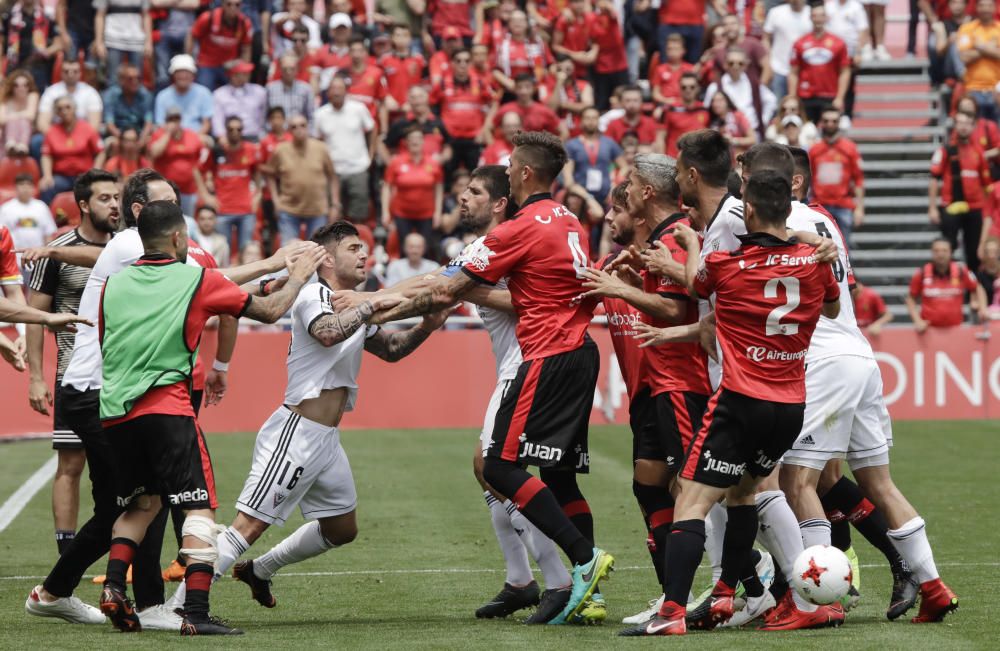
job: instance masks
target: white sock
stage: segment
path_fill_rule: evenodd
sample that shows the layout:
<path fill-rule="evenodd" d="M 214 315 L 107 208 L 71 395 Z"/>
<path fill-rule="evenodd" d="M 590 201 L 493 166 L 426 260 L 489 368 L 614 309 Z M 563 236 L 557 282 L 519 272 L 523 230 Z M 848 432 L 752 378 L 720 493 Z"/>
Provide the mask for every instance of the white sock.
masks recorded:
<path fill-rule="evenodd" d="M 312 521 L 304 524 L 262 556 L 254 560 L 253 567 L 254 574 L 260 579 L 269 580 L 278 570 L 287 565 L 303 561 L 321 554 L 335 546 L 328 542 L 323 535 L 318 521 Z"/>
<path fill-rule="evenodd" d="M 177 589 L 173 595 L 165 602 L 165 606 L 172 611 L 178 608 L 183 608 L 184 602 L 186 598 L 186 582 L 182 581 L 179 584 Z"/>
<path fill-rule="evenodd" d="M 230 526 L 223 533 L 219 535 L 217 540 L 218 552 L 218 557 L 215 563 L 215 568 L 213 578 L 213 582 L 228 574 L 230 569 L 239 557 L 248 550 L 250 545 L 239 531 Z"/>
<path fill-rule="evenodd" d="M 505 506 L 510 516 L 510 521 L 527 549 L 538 565 L 543 575 L 546 589 L 566 587 L 571 584 L 572 580 L 554 542 L 540 531 L 517 510 L 512 503 L 506 502 Z"/>
<path fill-rule="evenodd" d="M 818 518 L 816 519 L 810 519 L 799 522 L 799 526 L 803 542 L 804 548 L 808 548 L 817 545 L 831 546 L 831 525 L 829 521 L 825 519 Z"/>
<path fill-rule="evenodd" d="M 935 564 L 931 547 L 927 538 L 925 520 L 918 516 L 903 524 L 899 529 L 887 531 L 887 535 L 899 553 L 909 566 L 919 584 L 939 578 L 939 574 Z"/>
<path fill-rule="evenodd" d="M 786 580 L 791 584 L 794 562 L 804 549 L 802 537 L 797 520 L 788 504 L 783 491 L 764 491 L 755 496 L 759 521 L 758 540 L 772 555 L 784 574 Z"/>
<path fill-rule="evenodd" d="M 532 581 L 533 577 L 528 557 L 528 552 L 513 524 L 504 503 L 496 499 L 490 492 L 484 490 L 484 497 L 490 510 L 493 528 L 505 560 L 506 574 L 505 582 L 513 586 L 524 586 Z"/>
<path fill-rule="evenodd" d="M 712 584 L 714 585 L 719 581 L 722 571 L 722 563 L 723 543 L 728 516 L 725 507 L 717 503 L 710 510 L 705 520 L 706 532 L 705 551 L 712 570 Z"/>

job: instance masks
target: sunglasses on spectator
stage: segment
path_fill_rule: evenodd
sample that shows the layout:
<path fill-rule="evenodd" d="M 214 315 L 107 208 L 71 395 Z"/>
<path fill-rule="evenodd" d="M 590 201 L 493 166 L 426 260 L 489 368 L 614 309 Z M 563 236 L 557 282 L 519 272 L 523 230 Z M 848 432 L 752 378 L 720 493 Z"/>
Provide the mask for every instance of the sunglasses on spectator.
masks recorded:
<path fill-rule="evenodd" d="M 681 90 L 696 90 L 698 89 L 698 85 L 696 84 L 681 84 L 680 87 Z"/>

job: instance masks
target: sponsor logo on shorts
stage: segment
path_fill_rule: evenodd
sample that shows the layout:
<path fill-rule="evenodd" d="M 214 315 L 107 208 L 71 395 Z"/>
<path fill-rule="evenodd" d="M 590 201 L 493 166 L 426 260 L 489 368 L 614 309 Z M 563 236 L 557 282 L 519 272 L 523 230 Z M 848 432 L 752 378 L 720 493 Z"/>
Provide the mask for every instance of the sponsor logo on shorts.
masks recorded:
<path fill-rule="evenodd" d="M 703 471 L 735 476 L 741 476 L 745 469 L 745 463 L 737 464 L 718 460 L 711 457 L 710 451 L 706 451 L 703 457 L 706 461 Z"/>
<path fill-rule="evenodd" d="M 799 442 L 800 445 L 815 445 L 815 441 L 811 435 L 804 436 Z"/>
<path fill-rule="evenodd" d="M 126 497 L 116 496 L 116 501 L 119 507 L 127 507 L 134 498 L 141 494 L 145 493 L 146 490 L 144 486 L 140 486 L 135 489 L 130 495 Z"/>
<path fill-rule="evenodd" d="M 755 464 L 759 467 L 765 470 L 771 470 L 776 465 L 777 461 L 771 459 L 765 454 L 763 450 L 757 450 L 757 457 Z"/>
<path fill-rule="evenodd" d="M 192 491 L 185 491 L 175 494 L 168 495 L 168 499 L 171 505 L 177 505 L 189 502 L 206 502 L 210 499 L 206 489 L 199 488 Z"/>
<path fill-rule="evenodd" d="M 563 455 L 563 450 L 559 448 L 531 442 L 526 440 L 526 434 L 524 432 L 519 438 L 522 444 L 519 457 L 531 457 L 547 461 L 559 461 Z"/>
<path fill-rule="evenodd" d="M 590 462 L 589 452 L 583 452 L 582 447 L 578 445 L 574 451 L 578 455 L 578 460 L 576 465 L 576 469 L 579 470 L 589 468 Z"/>
<path fill-rule="evenodd" d="M 748 346 L 746 350 L 746 357 L 752 361 L 756 362 L 771 361 L 797 361 L 805 358 L 808 349 L 804 349 L 800 351 L 792 352 L 769 349 L 763 346 Z"/>
<path fill-rule="evenodd" d="M 286 496 L 285 494 L 279 492 L 275 492 L 273 499 L 273 505 L 275 508 L 279 505 L 285 500 Z"/>

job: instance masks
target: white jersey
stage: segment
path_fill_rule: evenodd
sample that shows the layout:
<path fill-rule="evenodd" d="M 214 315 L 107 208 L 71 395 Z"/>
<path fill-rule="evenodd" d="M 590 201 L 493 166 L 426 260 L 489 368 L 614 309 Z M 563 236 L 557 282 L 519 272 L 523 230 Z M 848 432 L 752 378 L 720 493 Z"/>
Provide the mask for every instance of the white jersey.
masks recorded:
<path fill-rule="evenodd" d="M 102 251 L 88 279 L 81 297 L 78 314 L 96 324 L 99 320 L 100 302 L 103 287 L 107 279 L 136 262 L 145 252 L 137 228 L 132 227 L 116 234 Z M 62 386 L 71 386 L 81 392 L 102 387 L 102 358 L 98 328 L 80 325 L 75 338 L 73 353 L 62 379 Z M 189 255 L 186 264 L 197 267 L 202 266 Z"/>
<path fill-rule="evenodd" d="M 357 377 L 360 369 L 365 340 L 379 331 L 377 325 L 360 328 L 343 342 L 326 348 L 308 332 L 312 324 L 322 316 L 334 314 L 331 302 L 332 291 L 323 280 L 303 287 L 291 309 L 292 319 L 292 333 L 287 362 L 287 383 L 284 404 L 294 406 L 306 400 L 318 397 L 323 390 L 344 388 L 348 390 L 345 411 L 351 411 L 355 404 L 358 391 Z"/>
<path fill-rule="evenodd" d="M 852 269 L 842 234 L 835 223 L 831 218 L 801 202 L 794 200 L 791 212 L 786 223 L 788 227 L 796 231 L 813 232 L 832 239 L 837 246 L 839 258 L 833 270 L 841 291 L 840 314 L 834 319 L 821 316 L 812 337 L 807 353 L 806 360 L 807 364 L 829 357 L 841 355 L 851 355 L 874 359 L 872 348 L 857 325 L 852 302 L 850 298 L 850 287 L 853 274 Z"/>
<path fill-rule="evenodd" d="M 498 381 L 510 380 L 516 376 L 518 368 L 522 362 L 522 354 L 516 335 L 517 319 L 515 315 L 477 305 L 478 313 L 482 320 L 490 338 L 495 360 Z M 484 235 L 465 247 L 461 254 L 448 263 L 444 274 L 450 276 L 458 272 L 469 261 L 477 257 L 485 239 Z M 506 279 L 502 279 L 494 286 L 498 289 L 507 289 Z"/>
<path fill-rule="evenodd" d="M 733 251 L 742 246 L 738 236 L 748 234 L 743 217 L 743 201 L 727 193 L 704 231 L 700 255 L 702 263 L 710 253 L 721 251 Z M 708 357 L 708 373 L 713 390 L 720 386 L 722 373 L 722 352 L 717 343 L 718 362 Z M 705 317 L 712 309 L 712 297 L 699 299 L 699 317 Z"/>

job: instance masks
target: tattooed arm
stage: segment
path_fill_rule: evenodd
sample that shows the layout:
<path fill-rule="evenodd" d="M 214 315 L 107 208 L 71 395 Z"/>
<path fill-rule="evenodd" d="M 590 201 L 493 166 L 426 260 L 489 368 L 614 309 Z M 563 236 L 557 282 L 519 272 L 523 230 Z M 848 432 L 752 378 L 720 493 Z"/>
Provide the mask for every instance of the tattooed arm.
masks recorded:
<path fill-rule="evenodd" d="M 396 362 L 413 352 L 438 328 L 444 323 L 450 313 L 450 310 L 442 310 L 425 316 L 420 324 L 403 331 L 388 333 L 380 329 L 376 334 L 366 340 L 365 349 L 382 359 L 389 362 Z"/>
<path fill-rule="evenodd" d="M 326 258 L 327 254 L 323 247 L 316 246 L 308 248 L 288 267 L 289 273 L 288 279 L 281 289 L 270 294 L 266 297 L 252 297 L 243 315 L 264 323 L 274 323 L 291 308 L 299 292 L 322 261 Z"/>
<path fill-rule="evenodd" d="M 313 322 L 309 329 L 309 333 L 325 347 L 330 347 L 338 344 L 347 339 L 359 329 L 366 326 L 374 313 L 378 310 L 391 308 L 402 301 L 402 296 L 394 294 L 379 296 L 372 296 L 370 300 L 366 300 L 356 306 L 341 310 L 334 313 L 324 315 Z"/>
<path fill-rule="evenodd" d="M 425 315 L 445 309 L 453 305 L 479 283 L 465 273 L 456 273 L 455 275 L 445 278 L 411 298 L 391 309 L 380 311 L 371 318 L 370 322 L 374 324 L 380 324 L 416 316 Z"/>

